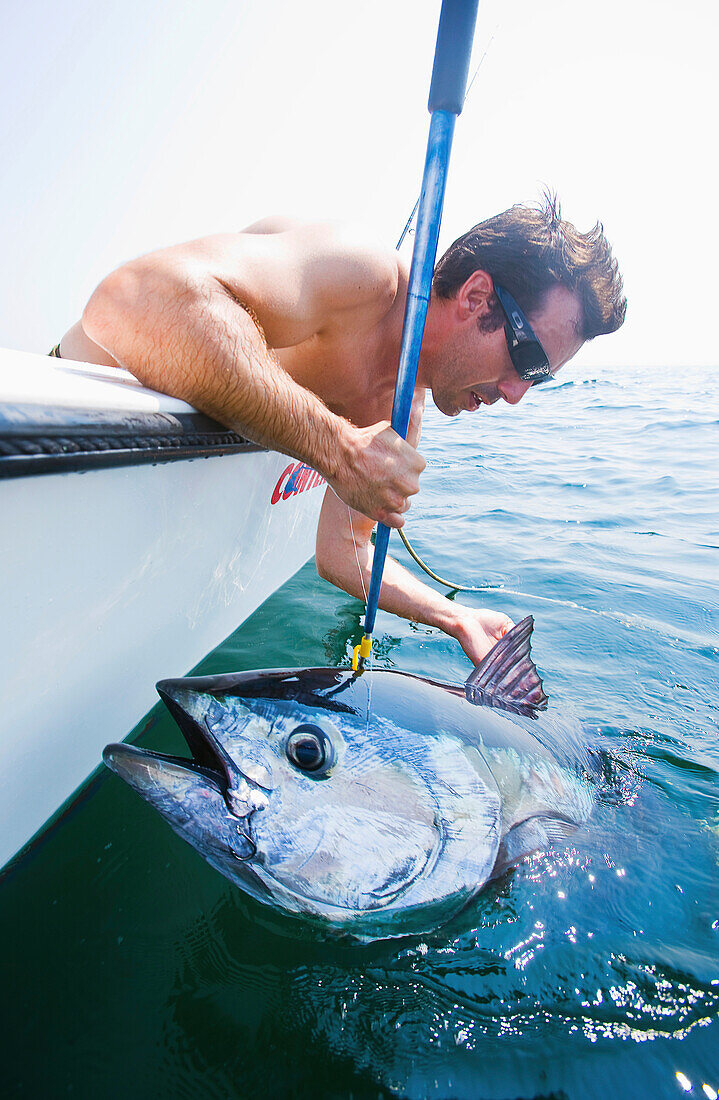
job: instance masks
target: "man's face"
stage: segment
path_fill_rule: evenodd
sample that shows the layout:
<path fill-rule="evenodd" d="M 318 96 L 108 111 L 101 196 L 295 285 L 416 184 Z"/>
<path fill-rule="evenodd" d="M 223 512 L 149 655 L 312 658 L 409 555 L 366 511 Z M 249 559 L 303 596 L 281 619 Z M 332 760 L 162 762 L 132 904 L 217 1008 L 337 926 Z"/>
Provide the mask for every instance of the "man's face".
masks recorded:
<path fill-rule="evenodd" d="M 432 372 L 431 385 L 434 402 L 444 415 L 454 416 L 463 411 L 474 411 L 502 399 L 510 404 L 517 404 L 531 387 L 531 383 L 520 378 L 512 363 L 507 346 L 503 326 L 490 333 L 481 332 L 477 321 L 481 314 L 481 306 L 472 307 L 469 298 L 465 316 L 459 310 Z M 581 331 L 581 306 L 575 295 L 559 284 L 548 292 L 539 311 L 529 316 L 530 322 L 548 357 L 553 375 L 572 358 L 582 346 Z"/>

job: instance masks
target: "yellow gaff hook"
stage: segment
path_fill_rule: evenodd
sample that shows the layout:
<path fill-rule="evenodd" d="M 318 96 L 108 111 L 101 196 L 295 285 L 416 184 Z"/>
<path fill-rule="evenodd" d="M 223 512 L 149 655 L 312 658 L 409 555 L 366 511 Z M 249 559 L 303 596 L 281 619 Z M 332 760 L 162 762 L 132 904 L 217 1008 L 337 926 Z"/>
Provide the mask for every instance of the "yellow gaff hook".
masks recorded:
<path fill-rule="evenodd" d="M 372 639 L 372 635 L 364 635 L 360 643 L 353 649 L 352 666 L 353 671 L 361 671 L 364 664 L 371 656 Z"/>

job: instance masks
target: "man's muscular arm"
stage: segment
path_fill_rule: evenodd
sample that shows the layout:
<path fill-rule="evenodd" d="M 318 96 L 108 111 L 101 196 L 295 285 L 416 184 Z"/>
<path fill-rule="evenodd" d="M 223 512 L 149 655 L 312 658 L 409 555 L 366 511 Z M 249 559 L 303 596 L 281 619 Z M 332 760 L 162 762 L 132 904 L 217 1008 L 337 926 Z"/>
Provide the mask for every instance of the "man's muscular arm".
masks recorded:
<path fill-rule="evenodd" d="M 318 469 L 337 493 L 355 509 L 390 526 L 401 527 L 410 495 L 416 493 L 424 460 L 384 422 L 361 429 L 331 411 L 316 394 L 295 382 L 268 347 L 291 347 L 304 341 L 355 309 L 379 320 L 392 302 L 392 278 L 396 293 L 396 269 L 379 253 L 337 240 L 332 230 L 315 228 L 275 234 L 237 234 L 205 239 L 140 258 L 118 269 L 100 284 L 85 309 L 81 325 L 86 335 L 149 387 L 177 396 L 259 443 L 280 450 Z"/>
<path fill-rule="evenodd" d="M 514 624 L 507 615 L 485 609 L 473 610 L 456 603 L 423 583 L 391 557 L 387 555 L 378 604 L 382 609 L 411 620 L 437 627 L 457 640 L 475 666 Z M 374 524 L 364 515 L 353 512 L 333 494 L 328 492 L 325 497 L 318 526 L 316 550 L 316 567 L 320 576 L 359 599 L 364 599 L 369 587 L 374 552 L 370 539 Z M 418 444 L 421 425 L 421 408 L 413 408 L 408 439 Z"/>
<path fill-rule="evenodd" d="M 485 609 L 473 610 L 448 599 L 425 584 L 388 555 L 385 564 L 378 606 L 385 610 L 408 619 L 436 627 L 457 640 L 475 666 L 514 624 L 506 615 Z M 333 494 L 326 493 L 318 528 L 316 552 L 316 567 L 320 576 L 362 601 L 369 586 L 374 551 L 370 541 L 373 524 L 365 516 L 353 511 L 351 518 L 347 506 Z"/>

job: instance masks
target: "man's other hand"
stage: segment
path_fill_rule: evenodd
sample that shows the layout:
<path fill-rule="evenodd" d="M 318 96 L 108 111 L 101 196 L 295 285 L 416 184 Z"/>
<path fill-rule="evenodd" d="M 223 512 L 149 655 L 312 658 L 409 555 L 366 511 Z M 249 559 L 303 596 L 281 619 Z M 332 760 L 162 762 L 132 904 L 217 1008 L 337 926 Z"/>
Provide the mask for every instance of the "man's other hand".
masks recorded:
<path fill-rule="evenodd" d="M 392 528 L 401 528 L 404 523 L 403 515 L 409 509 L 411 496 L 419 491 L 419 478 L 426 465 L 424 458 L 392 429 L 388 421 L 382 421 L 369 427 L 353 429 L 347 446 L 338 448 L 339 456 L 333 477 L 327 479 L 334 492 L 353 509 Z"/>
<path fill-rule="evenodd" d="M 502 613 L 484 609 L 472 610 L 463 607 L 461 617 L 452 633 L 472 662 L 475 668 L 493 647 L 515 624 L 508 616 Z"/>

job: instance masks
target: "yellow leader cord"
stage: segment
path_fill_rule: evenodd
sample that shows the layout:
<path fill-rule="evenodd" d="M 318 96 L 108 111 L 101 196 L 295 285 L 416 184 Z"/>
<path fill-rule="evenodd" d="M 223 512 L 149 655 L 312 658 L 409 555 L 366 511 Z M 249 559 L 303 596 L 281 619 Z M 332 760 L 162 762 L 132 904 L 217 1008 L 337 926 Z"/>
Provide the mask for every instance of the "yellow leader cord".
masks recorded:
<path fill-rule="evenodd" d="M 360 643 L 353 649 L 352 666 L 353 671 L 361 671 L 365 663 L 371 655 L 372 639 L 372 635 L 364 635 Z"/>

